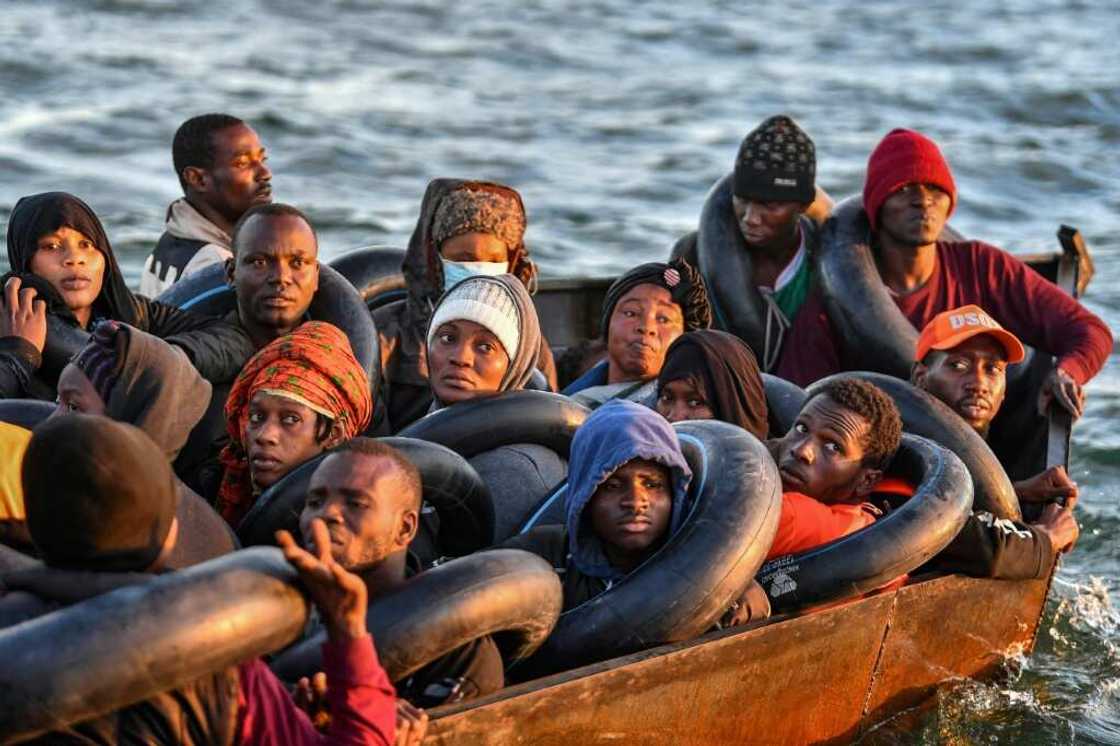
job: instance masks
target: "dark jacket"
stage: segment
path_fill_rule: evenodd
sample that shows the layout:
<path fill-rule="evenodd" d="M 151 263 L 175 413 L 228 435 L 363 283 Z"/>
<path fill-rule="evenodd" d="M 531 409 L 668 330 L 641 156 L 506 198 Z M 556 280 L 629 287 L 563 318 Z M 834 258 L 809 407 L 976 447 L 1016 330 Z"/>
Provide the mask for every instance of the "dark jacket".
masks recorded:
<path fill-rule="evenodd" d="M 213 384 L 230 384 L 257 349 L 242 325 L 236 309 L 203 329 L 187 330 L 167 336 L 165 341 L 183 349 L 202 376 Z"/>
<path fill-rule="evenodd" d="M 946 571 L 963 573 L 970 576 L 1000 579 L 1034 579 L 1046 577 L 1052 569 L 1055 555 L 1048 536 L 1040 530 L 1026 523 L 1004 519 L 997 519 L 989 512 L 981 512 L 971 516 L 955 539 L 931 563 L 934 568 Z"/>
<path fill-rule="evenodd" d="M 568 533 L 562 525 L 537 526 L 525 533 L 513 537 L 501 543 L 500 548 L 520 549 L 538 555 L 550 563 L 559 576 L 562 583 L 563 597 L 563 612 L 576 607 L 594 598 L 610 587 L 610 583 L 604 579 L 587 575 L 571 564 L 568 548 Z"/>
<path fill-rule="evenodd" d="M 513 190 L 497 184 L 449 179 L 435 179 L 429 185 L 424 196 L 418 221 L 411 238 L 402 267 L 407 286 L 407 298 L 376 309 L 373 315 L 379 336 L 382 370 L 382 400 L 386 402 L 391 430 L 395 432 L 429 412 L 432 400 L 426 356 L 426 334 L 433 310 L 443 291 L 443 275 L 436 244 L 431 239 L 432 223 L 441 200 L 455 190 L 467 186 L 473 189 L 498 191 L 514 196 L 520 204 L 520 196 Z M 528 288 L 532 288 L 536 274 L 535 266 L 528 260 L 526 247 L 522 244 L 510 250 L 510 273 L 518 277 Z M 552 389 L 556 390 L 556 371 L 550 348 L 542 335 L 537 366 L 545 375 Z"/>

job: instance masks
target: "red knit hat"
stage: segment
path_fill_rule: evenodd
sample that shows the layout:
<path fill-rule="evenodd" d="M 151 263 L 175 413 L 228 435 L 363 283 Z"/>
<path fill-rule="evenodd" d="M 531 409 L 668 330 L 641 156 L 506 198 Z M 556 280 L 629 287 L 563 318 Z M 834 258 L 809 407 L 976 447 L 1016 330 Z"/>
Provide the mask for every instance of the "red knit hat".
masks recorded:
<path fill-rule="evenodd" d="M 877 229 L 879 211 L 883 203 L 892 193 L 911 183 L 933 184 L 950 195 L 950 215 L 956 205 L 956 187 L 949 167 L 937 145 L 924 135 L 912 130 L 897 128 L 888 133 L 872 152 L 868 162 L 863 193 L 863 202 L 872 230 Z"/>

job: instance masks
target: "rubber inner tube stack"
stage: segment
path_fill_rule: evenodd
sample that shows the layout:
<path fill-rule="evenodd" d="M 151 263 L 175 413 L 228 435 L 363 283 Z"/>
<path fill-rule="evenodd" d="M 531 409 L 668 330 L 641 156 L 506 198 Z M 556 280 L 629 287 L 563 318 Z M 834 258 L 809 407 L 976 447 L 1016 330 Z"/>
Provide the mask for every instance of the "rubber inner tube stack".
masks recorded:
<path fill-rule="evenodd" d="M 394 247 L 374 245 L 351 250 L 331 261 L 330 266 L 346 277 L 357 290 L 370 311 L 406 296 L 406 282 L 401 268 L 405 257 L 405 250 Z"/>
<path fill-rule="evenodd" d="M 1012 484 L 998 459 L 983 439 L 943 402 L 905 381 L 883 374 L 867 372 L 850 372 L 835 375 L 814 383 L 807 391 L 811 395 L 833 380 L 845 378 L 857 378 L 871 383 L 880 388 L 893 399 L 902 417 L 904 431 L 930 439 L 951 451 L 964 463 L 974 485 L 976 510 L 989 511 L 997 518 L 1021 519 L 1020 505 Z"/>
<path fill-rule="evenodd" d="M 773 375 L 763 373 L 762 376 L 767 404 L 769 424 L 769 438 L 779 438 L 787 434 L 792 427 L 807 397 L 806 391 L 793 383 Z"/>
<path fill-rule="evenodd" d="M 763 444 L 740 428 L 719 421 L 691 421 L 674 424 L 693 474 L 689 511 L 680 527 L 651 558 L 601 594 L 561 614 L 554 631 L 532 662 L 534 668 L 547 672 L 574 667 L 697 636 L 710 629 L 750 583 L 764 559 L 777 531 L 781 507 L 781 484 L 777 468 Z"/>
<path fill-rule="evenodd" d="M 706 197 L 701 213 L 696 245 L 698 268 L 702 275 L 710 297 L 717 326 L 736 335 L 746 342 L 762 361 L 766 347 L 766 305 L 753 280 L 753 265 L 750 253 L 746 248 L 733 211 L 732 190 L 733 174 L 728 174 L 717 182 Z"/>
<path fill-rule="evenodd" d="M 399 681 L 433 661 L 482 636 L 493 635 L 507 665 L 521 660 L 536 650 L 553 629 L 562 605 L 561 583 L 550 564 L 535 555 L 514 548 L 481 552 L 447 562 L 410 578 L 400 589 L 372 601 L 366 618 L 380 661 L 392 681 Z M 281 679 L 292 682 L 322 670 L 321 647 L 326 635 L 321 629 L 272 659 L 272 669 Z"/>
<path fill-rule="evenodd" d="M 586 407 L 564 396 L 548 392 L 525 390 L 459 403 L 434 412 L 413 423 L 401 431 L 400 435 L 440 443 L 468 459 L 504 446 L 530 444 L 548 448 L 566 460 L 569 456 L 571 443 L 576 431 L 590 413 Z M 519 494 L 515 492 L 493 503 L 495 514 L 495 532 L 493 544 L 503 540 L 537 510 L 540 498 L 527 492 Z M 553 490 L 543 503 L 548 503 L 557 490 Z M 483 429 L 479 423 L 487 423 Z"/>
<path fill-rule="evenodd" d="M 886 373 L 902 379 L 909 378 L 919 334 L 898 308 L 881 279 L 871 249 L 870 225 L 863 207 L 861 195 L 854 195 L 839 202 L 824 225 L 815 269 L 827 311 L 841 338 L 847 367 Z M 939 240 L 961 240 L 960 235 L 946 224 Z"/>
<path fill-rule="evenodd" d="M 461 456 L 439 444 L 407 437 L 386 437 L 378 440 L 401 451 L 419 470 L 422 482 L 424 510 L 433 509 L 436 516 L 431 520 L 423 513 L 418 534 L 411 547 L 425 567 L 439 557 L 465 555 L 491 545 L 494 528 L 494 508 L 489 489 L 471 465 Z M 299 522 L 312 474 L 327 453 L 301 465 L 265 490 L 238 526 L 238 534 L 245 545 L 273 544 L 276 531 L 282 529 L 299 535 Z"/>
<path fill-rule="evenodd" d="M 774 559 L 764 565 L 757 577 L 767 593 L 774 613 L 793 611 L 803 607 L 856 596 L 873 590 L 919 567 L 947 546 L 960 531 L 971 512 L 973 495 L 972 482 L 964 465 L 951 451 L 929 440 L 904 433 L 902 444 L 889 472 L 917 485 L 914 495 L 906 502 L 869 526 L 845 537 L 802 553 Z"/>
<path fill-rule="evenodd" d="M 549 392 L 524 390 L 462 402 L 433 412 L 407 426 L 398 435 L 440 443 L 467 458 L 506 445 L 530 443 L 548 447 L 567 459 L 575 432 L 590 414 L 590 410 L 565 396 Z"/>
<path fill-rule="evenodd" d="M 309 604 L 297 586 L 297 575 L 278 549 L 261 547 L 237 552 L 182 571 L 156 576 L 146 583 L 110 592 L 0 632 L 0 692 L 0 734 L 15 742 L 99 716 L 288 645 L 300 635 L 308 619 Z"/>
<path fill-rule="evenodd" d="M 380 391 L 380 363 L 379 340 L 373 320 L 362 298 L 352 284 L 332 266 L 321 263 L 319 267 L 319 285 L 307 313 L 312 319 L 332 323 L 346 334 L 356 358 L 366 372 L 373 392 Z M 227 283 L 224 265 L 211 265 L 182 280 L 161 293 L 157 300 L 161 302 L 208 316 L 223 317 L 236 308 L 235 290 Z"/>

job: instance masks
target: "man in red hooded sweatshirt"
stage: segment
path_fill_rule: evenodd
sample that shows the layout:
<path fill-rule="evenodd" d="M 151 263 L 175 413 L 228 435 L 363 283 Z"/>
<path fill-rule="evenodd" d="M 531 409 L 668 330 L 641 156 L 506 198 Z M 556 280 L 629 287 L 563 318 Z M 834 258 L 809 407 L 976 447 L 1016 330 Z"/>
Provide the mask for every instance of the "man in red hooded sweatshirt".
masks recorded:
<path fill-rule="evenodd" d="M 1026 343 L 1058 358 L 1058 364 L 1041 386 L 1039 408 L 1044 412 L 1053 400 L 1077 418 L 1085 405 L 1082 386 L 1100 370 L 1112 349 L 1112 336 L 1107 326 L 1083 306 L 1007 252 L 979 241 L 941 241 L 937 239 L 957 203 L 957 190 L 949 166 L 934 142 L 916 131 L 895 128 L 879 144 L 869 158 L 862 199 L 871 228 L 871 240 L 878 273 L 901 311 L 916 329 L 923 329 L 938 313 L 970 304 L 984 308 L 994 319 Z M 819 293 L 809 298 L 793 327 L 776 374 L 803 385 L 840 370 L 842 341 L 825 313 Z"/>

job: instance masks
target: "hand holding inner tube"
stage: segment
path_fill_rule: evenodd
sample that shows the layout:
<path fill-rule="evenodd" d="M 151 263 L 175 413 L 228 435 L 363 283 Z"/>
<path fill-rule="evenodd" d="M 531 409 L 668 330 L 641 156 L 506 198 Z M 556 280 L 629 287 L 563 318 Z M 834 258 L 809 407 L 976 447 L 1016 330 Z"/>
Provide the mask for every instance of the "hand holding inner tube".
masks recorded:
<path fill-rule="evenodd" d="M 285 559 L 297 569 L 301 580 L 324 617 L 330 639 L 340 641 L 362 638 L 367 634 L 365 620 L 367 604 L 367 589 L 362 580 L 335 562 L 331 554 L 329 533 L 325 524 L 321 519 L 314 519 L 311 524 L 314 554 L 298 546 L 290 533 L 283 530 L 276 532 L 277 541 L 283 552 Z"/>

